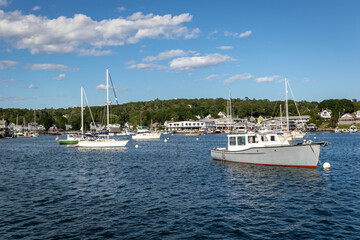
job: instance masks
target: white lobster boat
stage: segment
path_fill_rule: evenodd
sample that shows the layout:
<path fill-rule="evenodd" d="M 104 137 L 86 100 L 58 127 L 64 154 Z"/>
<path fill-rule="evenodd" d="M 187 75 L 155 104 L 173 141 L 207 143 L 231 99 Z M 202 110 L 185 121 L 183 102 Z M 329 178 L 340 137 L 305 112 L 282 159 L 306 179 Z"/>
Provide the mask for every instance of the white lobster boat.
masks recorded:
<path fill-rule="evenodd" d="M 327 142 L 312 143 L 311 141 L 295 144 L 297 145 L 290 145 L 286 139 L 285 135 L 281 133 L 269 132 L 265 133 L 254 133 L 234 134 L 228 135 L 228 148 L 215 148 L 211 150 L 211 157 L 215 160 L 261 165 L 293 167 L 316 168 L 319 160 L 320 150 L 322 145 L 328 145 Z"/>
<path fill-rule="evenodd" d="M 152 132 L 145 126 L 138 126 L 137 129 L 137 134 L 133 135 L 132 138 L 134 140 L 156 140 L 160 139 L 161 135 L 161 132 Z"/>

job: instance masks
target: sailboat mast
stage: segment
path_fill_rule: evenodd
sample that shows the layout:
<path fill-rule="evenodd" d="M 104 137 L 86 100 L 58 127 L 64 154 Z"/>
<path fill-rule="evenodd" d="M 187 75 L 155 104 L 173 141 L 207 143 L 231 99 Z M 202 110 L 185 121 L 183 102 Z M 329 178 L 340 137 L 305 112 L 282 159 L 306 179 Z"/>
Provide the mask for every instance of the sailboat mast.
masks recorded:
<path fill-rule="evenodd" d="M 107 107 L 107 129 L 109 129 L 109 88 L 108 77 L 109 73 L 108 75 L 108 69 L 106 69 L 106 81 L 107 97 L 107 103 L 106 101 Z"/>
<path fill-rule="evenodd" d="M 84 121 L 83 117 L 84 119 L 83 114 L 83 86 L 81 86 L 81 131 L 83 135 L 84 133 Z"/>
<path fill-rule="evenodd" d="M 285 104 L 286 116 L 287 128 L 288 132 L 290 130 L 289 127 L 289 122 L 288 107 L 288 95 L 287 97 L 288 93 L 287 82 L 287 78 L 285 78 L 285 87 L 286 99 Z"/>
<path fill-rule="evenodd" d="M 280 103 L 280 129 L 284 128 L 283 127 L 282 122 L 282 106 Z"/>
<path fill-rule="evenodd" d="M 230 119 L 230 124 L 232 124 L 232 118 L 233 120 L 232 111 L 231 96 L 231 90 L 229 90 L 229 105 Z M 229 127 L 232 128 L 232 126 Z"/>

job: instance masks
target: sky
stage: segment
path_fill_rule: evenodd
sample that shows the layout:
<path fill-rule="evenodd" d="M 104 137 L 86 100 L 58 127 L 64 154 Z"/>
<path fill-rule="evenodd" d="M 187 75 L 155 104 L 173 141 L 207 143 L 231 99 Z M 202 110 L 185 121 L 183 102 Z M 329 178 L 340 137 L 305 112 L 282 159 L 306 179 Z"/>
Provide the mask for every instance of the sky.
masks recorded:
<path fill-rule="evenodd" d="M 285 100 L 284 78 L 288 79 L 296 101 L 321 101 L 327 99 L 360 99 L 360 0 L 319 0 L 285 1 L 275 0 L 171 0 L 61 0 L 0 0 L 0 108 L 25 108 L 32 109 L 76 107 L 80 105 L 80 90 L 83 85 L 90 106 L 104 105 L 106 101 L 106 68 L 110 73 L 119 103 L 184 98 L 228 98 L 230 89 L 232 98 L 241 98 L 279 100 Z"/>

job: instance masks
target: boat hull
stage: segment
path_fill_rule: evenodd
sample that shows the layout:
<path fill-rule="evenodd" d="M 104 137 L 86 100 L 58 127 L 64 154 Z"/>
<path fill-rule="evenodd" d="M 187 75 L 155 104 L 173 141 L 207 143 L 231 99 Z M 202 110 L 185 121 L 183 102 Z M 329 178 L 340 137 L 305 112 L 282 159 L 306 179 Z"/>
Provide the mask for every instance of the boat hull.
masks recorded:
<path fill-rule="evenodd" d="M 232 162 L 262 165 L 292 167 L 315 168 L 317 166 L 319 159 L 321 144 L 304 144 L 283 146 L 263 147 L 255 147 L 244 150 L 238 151 L 229 151 L 224 148 L 220 148 L 211 150 L 211 155 L 214 160 L 227 161 Z"/>
<path fill-rule="evenodd" d="M 143 133 L 145 134 L 140 133 L 140 134 L 133 135 L 132 138 L 134 140 L 156 140 L 160 139 L 161 135 L 161 133 Z"/>
<path fill-rule="evenodd" d="M 87 141 L 79 141 L 77 145 L 75 145 L 79 147 L 94 148 L 103 148 L 120 147 L 125 147 L 128 142 L 128 140 L 99 140 L 89 141 L 85 140 Z"/>
<path fill-rule="evenodd" d="M 59 144 L 62 145 L 71 145 L 78 144 L 79 141 L 77 140 L 59 140 Z"/>

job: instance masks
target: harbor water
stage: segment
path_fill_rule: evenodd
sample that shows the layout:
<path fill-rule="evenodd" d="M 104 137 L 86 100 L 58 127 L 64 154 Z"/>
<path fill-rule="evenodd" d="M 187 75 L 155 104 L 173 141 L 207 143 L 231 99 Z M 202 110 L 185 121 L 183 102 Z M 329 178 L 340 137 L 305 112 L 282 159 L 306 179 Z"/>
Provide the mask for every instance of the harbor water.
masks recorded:
<path fill-rule="evenodd" d="M 129 142 L 127 148 L 119 149 L 82 149 L 72 146 L 59 145 L 54 136 L 41 135 L 37 138 L 23 138 L 0 140 L 0 239 L 243 239 L 297 239 L 301 238 L 318 239 L 354 239 L 360 237 L 360 134 L 312 133 L 307 138 L 327 141 L 332 144 L 322 149 L 319 161 L 331 163 L 331 169 L 327 171 L 321 168 L 321 164 L 315 169 L 260 166 L 212 161 L 210 154 L 210 148 L 226 146 L 226 135 L 185 136 L 181 135 L 163 135 L 159 141 Z"/>

